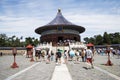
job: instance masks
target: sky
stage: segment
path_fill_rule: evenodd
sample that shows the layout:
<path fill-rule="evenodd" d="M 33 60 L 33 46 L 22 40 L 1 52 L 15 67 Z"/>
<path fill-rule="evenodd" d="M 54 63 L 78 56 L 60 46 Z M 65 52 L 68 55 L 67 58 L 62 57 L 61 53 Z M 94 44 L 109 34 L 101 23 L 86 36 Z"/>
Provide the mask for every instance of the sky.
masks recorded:
<path fill-rule="evenodd" d="M 61 9 L 63 16 L 69 21 L 77 25 L 84 26 L 82 27 L 86 28 L 85 32 L 80 34 L 81 36 L 82 42 L 84 37 L 92 37 L 95 35 L 102 35 L 105 33 L 103 32 L 111 33 L 120 32 L 120 0 L 0 0 L 0 34 L 5 34 L 10 37 L 14 35 L 20 38 L 22 35 L 23 37 L 23 39 L 27 37 L 34 37 L 39 39 L 40 35 L 35 33 L 35 29 L 39 27 L 47 24 L 55 18 L 58 9 Z"/>

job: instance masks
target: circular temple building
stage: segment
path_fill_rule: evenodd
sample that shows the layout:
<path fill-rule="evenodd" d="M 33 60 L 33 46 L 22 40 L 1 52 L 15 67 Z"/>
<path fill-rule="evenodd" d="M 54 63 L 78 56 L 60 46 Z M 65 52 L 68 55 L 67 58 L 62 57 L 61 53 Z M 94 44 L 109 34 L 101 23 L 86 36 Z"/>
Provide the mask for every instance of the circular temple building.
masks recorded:
<path fill-rule="evenodd" d="M 81 41 L 80 35 L 79 34 L 84 32 L 85 30 L 85 28 L 81 26 L 76 25 L 72 23 L 65 19 L 63 15 L 62 14 L 60 9 L 58 9 L 58 12 L 55 18 L 49 23 L 43 26 L 39 27 L 36 29 L 35 30 L 36 33 L 41 35 L 40 40 L 40 42 L 52 42 L 53 46 L 58 45 L 56 44 L 64 42 L 69 41 Z"/>

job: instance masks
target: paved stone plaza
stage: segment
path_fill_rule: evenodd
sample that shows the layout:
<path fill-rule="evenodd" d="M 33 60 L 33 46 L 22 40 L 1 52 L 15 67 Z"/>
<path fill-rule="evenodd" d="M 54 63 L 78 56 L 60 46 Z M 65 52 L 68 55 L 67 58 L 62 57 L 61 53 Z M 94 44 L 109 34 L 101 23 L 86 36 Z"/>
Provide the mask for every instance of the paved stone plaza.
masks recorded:
<path fill-rule="evenodd" d="M 62 67 L 63 62 L 61 65 L 56 65 L 55 62 L 51 62 L 50 64 L 46 64 L 46 62 L 45 61 L 39 62 L 30 62 L 30 58 L 26 58 L 25 56 L 19 55 L 16 56 L 16 61 L 19 67 L 19 68 L 14 69 L 10 68 L 13 62 L 13 56 L 7 55 L 5 55 L 0 57 L 0 80 L 51 80 L 54 72 L 55 72 L 55 67 L 59 67 L 63 68 Z M 87 64 L 83 62 L 76 63 L 75 61 L 70 61 L 67 63 L 67 67 L 72 79 L 73 80 L 120 80 L 120 59 L 117 59 L 117 56 L 112 57 L 111 60 L 112 61 L 114 65 L 112 66 L 107 66 L 103 65 L 107 62 L 107 56 L 105 55 L 103 56 L 99 55 L 95 55 L 94 59 L 94 63 L 95 67 L 96 68 L 87 70 L 86 68 Z M 67 78 L 65 79 L 68 80 L 67 77 L 67 75 L 63 75 Z M 62 75 L 62 70 L 61 73 Z M 60 78 L 63 79 L 65 78 Z M 60 76 L 59 74 L 58 76 Z M 58 78 L 57 80 L 59 80 Z"/>
<path fill-rule="evenodd" d="M 115 64 L 112 66 L 107 66 L 103 65 L 107 62 L 107 56 L 101 56 L 95 55 L 94 60 L 94 65 L 95 65 L 94 69 L 91 69 L 87 70 L 87 68 L 86 70 L 87 64 L 83 62 L 78 63 L 80 64 L 75 64 L 75 62 L 69 62 L 69 64 L 67 65 L 69 69 L 71 75 L 73 79 L 74 80 L 120 80 L 120 59 L 118 59 L 115 57 L 110 60 Z M 114 75 L 111 75 L 113 74 L 117 75 L 117 78 L 114 77 Z M 111 73 L 108 73 L 109 72 Z"/>

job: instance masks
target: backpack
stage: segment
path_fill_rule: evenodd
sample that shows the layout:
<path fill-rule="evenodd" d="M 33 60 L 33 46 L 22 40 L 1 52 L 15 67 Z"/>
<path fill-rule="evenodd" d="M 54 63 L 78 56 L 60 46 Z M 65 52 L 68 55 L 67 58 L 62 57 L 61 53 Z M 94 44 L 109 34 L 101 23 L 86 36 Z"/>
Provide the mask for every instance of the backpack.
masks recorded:
<path fill-rule="evenodd" d="M 61 56 L 61 52 L 57 52 L 57 54 L 60 58 Z"/>

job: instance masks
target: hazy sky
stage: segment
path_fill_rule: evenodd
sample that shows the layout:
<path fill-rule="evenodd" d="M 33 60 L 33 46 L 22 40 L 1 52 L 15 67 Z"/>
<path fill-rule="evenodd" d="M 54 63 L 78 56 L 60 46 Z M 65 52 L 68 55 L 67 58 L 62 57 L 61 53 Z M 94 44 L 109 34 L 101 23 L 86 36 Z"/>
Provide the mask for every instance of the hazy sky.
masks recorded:
<path fill-rule="evenodd" d="M 69 21 L 77 25 L 78 25 L 82 26 L 86 28 L 86 31 L 80 35 L 82 39 L 85 37 L 93 37 L 96 33 L 96 35 L 101 34 L 102 36 L 105 31 L 109 33 L 111 33 L 120 32 L 120 0 L 0 0 L 0 34 L 3 33 L 10 37 L 11 36 L 15 35 L 19 37 L 23 36 L 23 38 L 28 37 L 34 37 L 39 38 L 40 35 L 36 34 L 34 31 L 35 29 L 48 23 L 55 18 L 58 9 L 60 8 L 62 11 L 63 16 Z"/>

